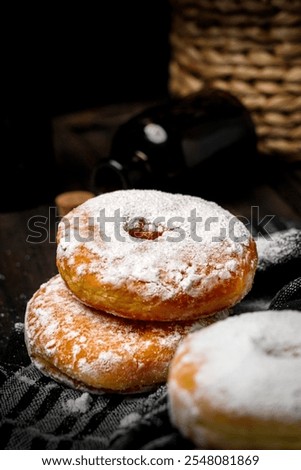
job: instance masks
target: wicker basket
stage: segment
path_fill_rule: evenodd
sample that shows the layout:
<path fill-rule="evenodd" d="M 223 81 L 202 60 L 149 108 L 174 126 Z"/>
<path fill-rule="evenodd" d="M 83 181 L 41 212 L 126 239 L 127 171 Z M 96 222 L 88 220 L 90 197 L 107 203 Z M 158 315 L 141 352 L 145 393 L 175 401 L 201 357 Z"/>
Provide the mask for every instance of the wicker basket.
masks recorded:
<path fill-rule="evenodd" d="M 232 92 L 243 102 L 250 111 L 254 121 L 259 139 L 259 150 L 265 153 L 276 155 L 291 160 L 301 160 L 301 0 L 170 0 L 172 7 L 172 25 L 170 38 L 172 53 L 170 68 L 170 92 L 177 96 L 182 96 L 200 89 L 207 84 Z"/>

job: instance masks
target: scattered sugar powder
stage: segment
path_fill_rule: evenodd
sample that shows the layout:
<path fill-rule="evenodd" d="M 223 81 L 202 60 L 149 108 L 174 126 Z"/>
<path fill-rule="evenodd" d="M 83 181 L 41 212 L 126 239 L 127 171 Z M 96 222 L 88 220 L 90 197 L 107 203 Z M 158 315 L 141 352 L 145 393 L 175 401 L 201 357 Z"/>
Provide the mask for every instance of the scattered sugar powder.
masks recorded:
<path fill-rule="evenodd" d="M 14 328 L 17 333 L 23 333 L 24 331 L 24 323 L 20 322 L 16 322 L 14 325 Z"/>
<path fill-rule="evenodd" d="M 241 256 L 250 241 L 250 235 L 246 227 L 230 213 L 216 204 L 189 195 L 170 194 L 152 190 L 127 190 L 104 194 L 89 200 L 64 218 L 59 225 L 58 262 L 63 261 L 72 266 L 76 263 L 76 255 L 83 247 L 92 255 L 87 266 L 76 266 L 75 270 L 78 277 L 84 276 L 89 273 L 97 273 L 100 282 L 116 286 L 127 283 L 128 289 L 137 289 L 137 280 L 144 283 L 141 295 L 148 297 L 156 295 L 167 299 L 184 292 L 191 296 L 199 296 L 200 292 L 210 288 L 222 279 L 228 279 L 233 271 L 246 261 Z M 159 235 L 155 240 L 132 237 L 128 228 L 136 221 L 147 227 L 156 225 Z M 80 238 L 78 228 L 80 224 Z"/>
<path fill-rule="evenodd" d="M 260 237 L 256 240 L 259 261 L 258 266 L 258 270 L 264 270 L 270 266 L 288 261 L 291 259 L 301 258 L 301 230 L 293 228 L 288 230 L 283 231 L 272 234 L 268 238 Z"/>
<path fill-rule="evenodd" d="M 64 403 L 63 404 L 64 410 L 70 413 L 85 413 L 89 410 L 92 399 L 89 393 L 85 392 L 79 397 L 75 399 L 69 399 Z"/>
<path fill-rule="evenodd" d="M 18 371 L 15 373 L 15 377 L 20 381 L 30 386 L 35 384 L 36 382 L 36 380 L 32 379 L 29 377 L 25 375 L 23 375 L 23 371 L 21 370 L 22 371 Z"/>
<path fill-rule="evenodd" d="M 127 427 L 138 421 L 140 418 L 141 420 L 141 416 L 140 414 L 136 412 L 133 412 L 128 415 L 125 416 L 120 422 L 120 426 L 123 427 Z"/>

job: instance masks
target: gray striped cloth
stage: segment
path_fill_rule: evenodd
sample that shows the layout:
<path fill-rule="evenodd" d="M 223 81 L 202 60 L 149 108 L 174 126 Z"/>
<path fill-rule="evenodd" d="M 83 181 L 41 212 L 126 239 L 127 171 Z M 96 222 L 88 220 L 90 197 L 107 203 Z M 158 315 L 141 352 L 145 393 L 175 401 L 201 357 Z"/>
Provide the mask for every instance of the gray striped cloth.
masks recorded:
<path fill-rule="evenodd" d="M 167 393 L 166 386 L 161 386 L 152 393 L 128 396 L 108 394 L 94 395 L 80 392 L 59 384 L 44 376 L 29 362 L 24 346 L 22 324 L 13 333 L 10 343 L 10 355 L 20 355 L 20 362 L 14 360 L 14 365 L 7 363 L 0 364 L 0 383 L 1 387 L 0 410 L 0 443 L 2 449 L 163 449 L 193 449 L 193 444 L 184 439 L 171 424 L 168 416 Z M 247 311 L 290 308 L 301 310 L 301 230 L 292 229 L 276 233 L 269 241 L 261 240 L 259 252 L 260 258 L 259 266 L 252 292 L 234 309 L 233 314 L 242 314 Z"/>
<path fill-rule="evenodd" d="M 43 376 L 32 364 L 14 371 L 5 366 L 0 368 L 2 387 L 1 412 L 3 419 L 1 427 L 1 446 L 5 449 L 144 449 L 162 448 L 175 444 L 179 440 L 167 419 L 166 386 L 159 387 L 155 392 L 138 396 L 106 395 L 99 396 L 80 392 L 61 385 Z"/>

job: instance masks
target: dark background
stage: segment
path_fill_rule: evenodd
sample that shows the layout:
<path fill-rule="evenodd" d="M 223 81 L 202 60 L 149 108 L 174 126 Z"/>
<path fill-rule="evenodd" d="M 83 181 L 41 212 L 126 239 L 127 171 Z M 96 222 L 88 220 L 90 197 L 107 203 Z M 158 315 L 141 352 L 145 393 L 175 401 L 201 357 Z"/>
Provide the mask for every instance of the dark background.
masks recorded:
<path fill-rule="evenodd" d="M 137 1 L 111 1 L 99 2 L 96 9 L 88 6 L 76 8 L 73 3 L 66 12 L 51 5 L 36 8 L 24 7 L 6 9 L 2 18 L 4 26 L 2 69 L 3 73 L 1 117 L 1 146 L 0 211 L 17 210 L 47 202 L 61 189 L 56 181 L 56 172 L 50 121 L 56 116 L 112 103 L 152 100 L 166 96 L 167 92 L 169 50 L 168 36 L 170 21 L 170 9 L 167 0 Z"/>

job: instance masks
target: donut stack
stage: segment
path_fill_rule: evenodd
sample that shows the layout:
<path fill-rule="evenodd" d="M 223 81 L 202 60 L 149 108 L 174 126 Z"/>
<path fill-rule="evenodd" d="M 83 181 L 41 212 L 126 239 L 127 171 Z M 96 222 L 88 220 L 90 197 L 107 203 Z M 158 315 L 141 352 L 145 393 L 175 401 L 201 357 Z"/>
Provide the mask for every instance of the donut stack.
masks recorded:
<path fill-rule="evenodd" d="M 26 343 L 31 360 L 46 374 L 79 389 L 100 392 L 134 393 L 148 390 L 166 381 L 170 362 L 180 341 L 191 329 L 203 327 L 227 316 L 229 308 L 241 300 L 251 288 L 257 263 L 256 245 L 245 226 L 228 212 L 215 204 L 196 197 L 165 193 L 153 190 L 126 190 L 104 194 L 87 201 L 67 214 L 61 221 L 58 228 L 57 266 L 60 274 L 51 279 L 38 290 L 28 304 L 25 322 Z"/>

